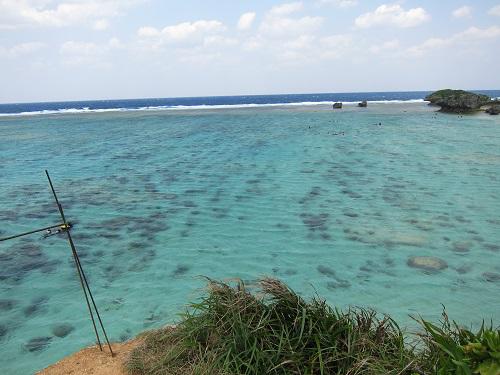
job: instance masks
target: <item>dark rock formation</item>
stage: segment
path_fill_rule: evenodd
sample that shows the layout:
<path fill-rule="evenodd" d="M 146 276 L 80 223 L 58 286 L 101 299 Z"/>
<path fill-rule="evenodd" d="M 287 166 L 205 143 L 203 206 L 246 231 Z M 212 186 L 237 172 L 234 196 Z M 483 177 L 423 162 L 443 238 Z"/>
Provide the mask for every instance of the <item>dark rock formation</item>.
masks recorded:
<path fill-rule="evenodd" d="M 9 299 L 1 299 L 0 302 L 0 311 L 9 311 L 13 309 L 17 303 L 17 301 Z"/>
<path fill-rule="evenodd" d="M 448 267 L 446 262 L 440 258 L 428 256 L 416 256 L 408 258 L 407 265 L 414 268 L 418 268 L 427 271 L 434 271 L 434 272 L 442 270 Z"/>
<path fill-rule="evenodd" d="M 485 272 L 482 274 L 485 280 L 489 282 L 500 282 L 500 273 L 490 272 Z"/>
<path fill-rule="evenodd" d="M 500 100 L 495 100 L 495 101 L 490 103 L 486 109 L 485 112 L 490 114 L 491 115 L 499 115 L 500 113 Z"/>
<path fill-rule="evenodd" d="M 30 339 L 25 345 L 26 350 L 30 352 L 35 352 L 40 351 L 45 349 L 52 339 L 52 337 L 37 337 Z"/>
<path fill-rule="evenodd" d="M 342 108 L 342 104 L 341 102 L 337 102 L 333 104 L 333 109 L 340 109 Z"/>
<path fill-rule="evenodd" d="M 52 327 L 52 332 L 54 336 L 62 338 L 65 337 L 74 330 L 74 326 L 70 325 L 72 324 L 63 323 L 59 324 Z"/>
<path fill-rule="evenodd" d="M 430 102 L 431 105 L 437 105 L 441 107 L 440 111 L 458 113 L 466 113 L 479 110 L 481 106 L 488 104 L 492 100 L 488 96 L 460 90 L 445 89 L 437 91 L 427 96 L 425 100 Z"/>
<path fill-rule="evenodd" d="M 461 241 L 459 242 L 453 242 L 453 251 L 461 253 L 464 253 L 469 251 L 473 245 L 473 243 L 469 241 Z"/>
<path fill-rule="evenodd" d="M 367 101 L 363 101 L 358 103 L 358 107 L 361 107 L 366 108 L 367 106 Z"/>
<path fill-rule="evenodd" d="M 45 255 L 40 246 L 28 243 L 18 243 L 0 254 L 0 280 L 5 281 L 18 282 L 20 281 L 31 272 L 38 270 L 44 273 L 49 273 L 53 271 L 60 262 L 60 260 L 54 260 L 50 259 Z"/>
<path fill-rule="evenodd" d="M 328 277 L 332 278 L 336 278 L 336 275 L 335 270 L 334 270 L 327 266 L 323 265 L 319 265 L 317 268 L 318 272 Z"/>

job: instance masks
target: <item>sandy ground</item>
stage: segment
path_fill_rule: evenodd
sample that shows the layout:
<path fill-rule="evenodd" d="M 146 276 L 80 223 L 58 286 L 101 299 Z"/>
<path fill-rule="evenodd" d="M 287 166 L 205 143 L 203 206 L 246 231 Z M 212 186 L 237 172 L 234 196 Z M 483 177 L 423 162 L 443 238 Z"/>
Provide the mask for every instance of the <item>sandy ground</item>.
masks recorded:
<path fill-rule="evenodd" d="M 78 352 L 66 357 L 60 361 L 37 373 L 40 375 L 66 375 L 70 374 L 99 375 L 127 375 L 123 369 L 123 363 L 133 348 L 141 343 L 141 339 L 136 339 L 121 343 L 116 343 L 111 345 L 115 356 L 111 357 L 108 348 L 103 346 L 104 351 L 102 353 L 97 346 L 86 348 Z"/>

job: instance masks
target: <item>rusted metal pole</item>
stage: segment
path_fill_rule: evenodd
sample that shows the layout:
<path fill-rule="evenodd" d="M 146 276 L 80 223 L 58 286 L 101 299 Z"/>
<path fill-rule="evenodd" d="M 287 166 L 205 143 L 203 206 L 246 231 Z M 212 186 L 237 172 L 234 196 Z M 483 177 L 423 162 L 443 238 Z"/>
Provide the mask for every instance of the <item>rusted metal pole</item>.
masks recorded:
<path fill-rule="evenodd" d="M 23 233 L 7 237 L 3 238 L 0 239 L 0 242 L 3 241 L 12 239 L 28 235 L 54 228 L 60 227 L 65 224 L 56 224 L 58 225 L 54 225 L 39 229 Z"/>
<path fill-rule="evenodd" d="M 102 347 L 98 332 L 96 326 L 95 321 L 92 310 L 89 300 L 89 296 L 95 311 L 101 328 L 112 356 L 114 355 L 103 324 L 95 302 L 86 277 L 80 262 L 80 260 L 73 241 L 69 230 L 65 230 L 70 245 L 75 263 L 78 273 L 81 285 L 85 296 L 86 302 L 91 318 L 93 326 L 100 349 L 102 351 Z M 68 225 L 64 213 L 62 206 L 59 201 L 48 172 L 49 171 L 45 170 L 46 175 L 48 179 L 50 186 L 64 225 Z"/>

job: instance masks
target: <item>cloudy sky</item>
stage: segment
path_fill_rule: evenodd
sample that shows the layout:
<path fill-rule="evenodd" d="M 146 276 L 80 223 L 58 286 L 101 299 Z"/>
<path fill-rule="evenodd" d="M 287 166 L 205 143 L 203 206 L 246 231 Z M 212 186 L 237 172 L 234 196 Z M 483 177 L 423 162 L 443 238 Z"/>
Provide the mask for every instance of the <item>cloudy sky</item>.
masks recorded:
<path fill-rule="evenodd" d="M 330 92 L 427 90 L 447 87 L 471 89 L 500 89 L 500 0 L 461 1 L 441 0 L 405 0 L 389 2 L 382 0 L 314 0 L 297 2 L 225 0 L 0 0 L 0 102 L 221 95 Z"/>

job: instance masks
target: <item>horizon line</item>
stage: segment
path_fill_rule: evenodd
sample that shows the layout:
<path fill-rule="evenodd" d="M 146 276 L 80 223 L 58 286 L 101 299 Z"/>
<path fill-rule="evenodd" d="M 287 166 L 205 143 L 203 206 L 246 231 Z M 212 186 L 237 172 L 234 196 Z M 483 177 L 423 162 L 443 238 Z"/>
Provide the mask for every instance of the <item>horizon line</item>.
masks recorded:
<path fill-rule="evenodd" d="M 176 96 L 154 97 L 115 98 L 99 99 L 83 99 L 61 100 L 24 101 L 18 102 L 4 102 L 0 103 L 0 106 L 5 105 L 39 104 L 44 103 L 65 103 L 88 102 L 122 101 L 141 100 L 175 99 L 206 98 L 242 97 L 280 96 L 289 95 L 315 95 L 338 94 L 362 94 L 385 93 L 417 93 L 437 91 L 442 89 L 435 90 L 432 89 L 428 90 L 411 90 L 389 91 L 352 91 L 330 92 L 320 92 L 298 93 L 285 93 L 263 94 L 250 94 L 228 95 L 211 95 L 189 96 Z M 500 91 L 500 87 L 499 89 L 462 89 L 468 91 Z"/>

